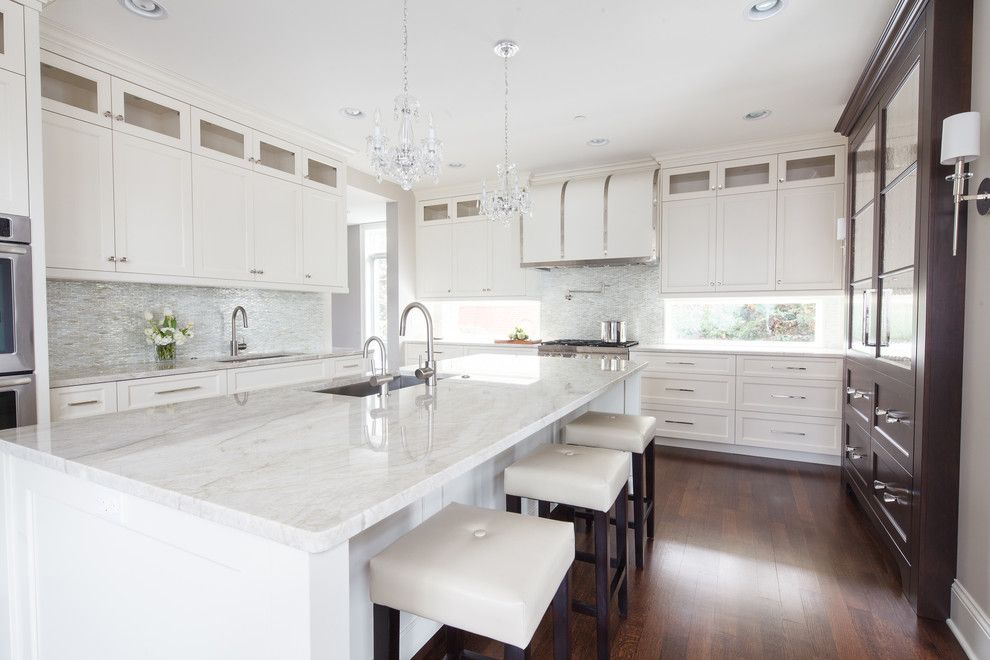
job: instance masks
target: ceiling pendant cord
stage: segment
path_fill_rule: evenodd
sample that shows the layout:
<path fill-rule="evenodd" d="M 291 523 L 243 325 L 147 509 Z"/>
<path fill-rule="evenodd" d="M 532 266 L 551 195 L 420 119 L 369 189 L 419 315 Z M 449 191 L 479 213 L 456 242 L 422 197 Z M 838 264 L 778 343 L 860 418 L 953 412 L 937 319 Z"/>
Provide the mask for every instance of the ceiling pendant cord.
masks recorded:
<path fill-rule="evenodd" d="M 504 56 L 504 148 L 504 159 L 505 175 L 507 178 L 507 173 L 509 165 L 509 58 Z"/>
<path fill-rule="evenodd" d="M 403 96 L 408 96 L 408 0 L 404 0 L 403 5 L 403 9 L 402 32 L 403 36 L 402 57 Z"/>

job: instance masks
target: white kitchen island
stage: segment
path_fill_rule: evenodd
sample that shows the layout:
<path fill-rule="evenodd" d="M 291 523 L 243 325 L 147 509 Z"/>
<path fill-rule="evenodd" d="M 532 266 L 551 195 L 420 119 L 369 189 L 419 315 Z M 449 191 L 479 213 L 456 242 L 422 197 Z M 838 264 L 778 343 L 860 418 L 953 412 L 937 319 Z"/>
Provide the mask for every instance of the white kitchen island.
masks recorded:
<path fill-rule="evenodd" d="M 368 598 L 367 563 L 381 549 L 452 501 L 503 508 L 502 469 L 539 444 L 554 441 L 561 424 L 587 409 L 638 413 L 640 364 L 623 362 L 527 356 L 479 355 L 439 363 L 442 379 L 432 397 L 422 385 L 394 391 L 386 401 L 318 393 L 315 386 L 256 392 L 0 432 L 3 498 L 0 578 L 9 597 L 0 604 L 0 658 L 131 660 L 135 659 L 370 659 L 372 606 Z M 437 629 L 436 623 L 403 615 L 402 655 L 411 656 Z"/>

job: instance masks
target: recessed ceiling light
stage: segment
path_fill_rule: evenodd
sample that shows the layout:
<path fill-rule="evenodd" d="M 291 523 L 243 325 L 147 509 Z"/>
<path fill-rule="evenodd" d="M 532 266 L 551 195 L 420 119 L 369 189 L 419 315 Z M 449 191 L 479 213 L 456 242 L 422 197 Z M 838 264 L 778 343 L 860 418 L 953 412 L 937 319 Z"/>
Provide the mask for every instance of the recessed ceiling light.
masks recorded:
<path fill-rule="evenodd" d="M 746 12 L 746 16 L 751 20 L 763 20 L 777 14 L 784 8 L 785 0 L 760 0 L 749 7 Z"/>
<path fill-rule="evenodd" d="M 603 146 L 607 145 L 611 141 L 607 138 L 600 137 L 596 138 L 593 138 L 587 141 L 587 145 L 596 147 L 599 146 Z"/>
<path fill-rule="evenodd" d="M 448 167 L 454 169 L 460 169 L 465 167 L 465 164 L 461 162 L 451 162 L 447 164 Z"/>
<path fill-rule="evenodd" d="M 345 106 L 340 109 L 340 113 L 345 117 L 351 119 L 358 119 L 364 117 L 364 112 L 360 109 L 355 107 Z"/>
<path fill-rule="evenodd" d="M 163 5 L 155 0 L 119 0 L 120 4 L 125 8 L 141 17 L 153 19 L 165 19 L 168 15 L 168 11 Z"/>
<path fill-rule="evenodd" d="M 742 117 L 746 120 L 758 120 L 763 119 L 769 116 L 772 111 L 768 109 L 762 109 L 747 113 Z"/>

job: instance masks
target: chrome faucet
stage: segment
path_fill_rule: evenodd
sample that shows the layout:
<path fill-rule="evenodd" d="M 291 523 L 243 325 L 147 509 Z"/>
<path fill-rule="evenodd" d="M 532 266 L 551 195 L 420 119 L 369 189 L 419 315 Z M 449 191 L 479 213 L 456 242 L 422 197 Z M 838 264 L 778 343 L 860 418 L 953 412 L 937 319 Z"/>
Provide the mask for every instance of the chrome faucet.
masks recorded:
<path fill-rule="evenodd" d="M 405 307 L 400 317 L 399 336 L 405 336 L 407 316 L 412 309 L 419 309 L 425 317 L 427 334 L 427 356 L 425 364 L 415 371 L 415 376 L 426 383 L 427 391 L 431 393 L 435 390 L 437 382 L 436 363 L 434 349 L 434 335 L 432 318 L 427 308 L 421 302 L 412 302 Z"/>
<path fill-rule="evenodd" d="M 248 319 L 246 311 L 242 305 L 234 308 L 231 318 L 231 333 L 230 352 L 231 356 L 238 356 L 241 350 L 246 350 L 247 344 L 238 340 L 236 320 L 239 311 L 242 316 L 242 324 L 243 328 L 248 328 Z"/>
<path fill-rule="evenodd" d="M 383 340 L 380 337 L 372 335 L 366 340 L 363 347 L 363 357 L 367 359 L 370 355 L 370 350 L 371 344 L 376 343 L 379 345 L 382 361 L 381 370 L 381 374 L 374 374 L 374 361 L 372 357 L 372 375 L 369 382 L 373 387 L 379 387 L 379 397 L 385 397 L 389 395 L 389 383 L 395 378 L 387 373 L 387 349 Z"/>

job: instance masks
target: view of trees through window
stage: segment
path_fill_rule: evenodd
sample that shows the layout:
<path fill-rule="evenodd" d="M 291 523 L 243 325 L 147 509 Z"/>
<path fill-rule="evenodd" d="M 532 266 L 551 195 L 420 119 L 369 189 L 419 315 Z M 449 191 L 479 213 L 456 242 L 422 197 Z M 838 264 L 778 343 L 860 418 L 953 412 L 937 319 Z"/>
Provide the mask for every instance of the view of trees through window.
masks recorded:
<path fill-rule="evenodd" d="M 754 302 L 724 301 L 710 302 L 691 300 L 667 300 L 665 313 L 667 341 L 696 341 L 721 340 L 760 342 L 782 342 L 813 343 L 817 341 L 817 326 L 818 306 L 815 302 L 795 301 L 764 301 Z"/>

